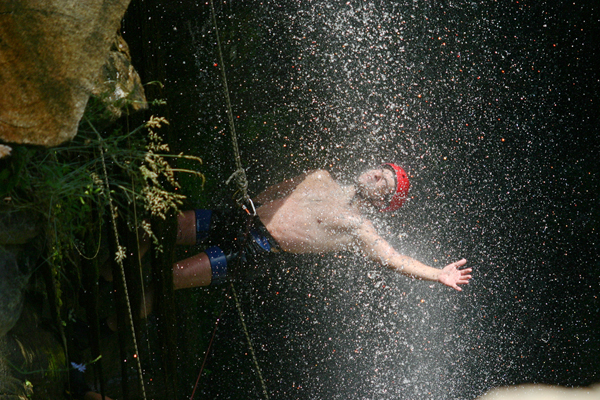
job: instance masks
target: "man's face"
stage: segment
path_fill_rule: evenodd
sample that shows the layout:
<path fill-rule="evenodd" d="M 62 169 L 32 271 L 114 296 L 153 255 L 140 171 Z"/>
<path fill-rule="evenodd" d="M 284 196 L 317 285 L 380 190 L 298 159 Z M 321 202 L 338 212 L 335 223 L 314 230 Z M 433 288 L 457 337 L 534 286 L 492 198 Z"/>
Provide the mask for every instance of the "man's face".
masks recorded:
<path fill-rule="evenodd" d="M 394 174 L 392 171 L 386 168 L 379 168 L 377 169 L 373 169 L 363 173 L 358 177 L 357 184 L 357 191 L 359 195 L 370 202 L 375 207 L 379 209 L 383 208 L 389 204 L 391 197 L 395 191 L 396 187 L 396 182 Z"/>

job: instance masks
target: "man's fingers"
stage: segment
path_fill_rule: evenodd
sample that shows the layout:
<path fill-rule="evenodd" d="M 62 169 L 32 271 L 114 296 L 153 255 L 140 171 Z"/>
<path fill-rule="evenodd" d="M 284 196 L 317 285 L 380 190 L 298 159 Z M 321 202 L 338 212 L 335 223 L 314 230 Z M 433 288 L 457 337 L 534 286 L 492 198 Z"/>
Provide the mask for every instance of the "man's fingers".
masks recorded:
<path fill-rule="evenodd" d="M 472 274 L 471 276 L 470 273 L 472 271 L 466 270 L 459 270 L 460 274 L 459 279 L 462 280 L 467 280 L 467 281 L 472 278 Z"/>
<path fill-rule="evenodd" d="M 458 279 L 457 284 L 464 285 L 464 284 L 468 284 L 470 280 L 472 277 L 470 274 L 472 270 L 471 268 L 466 268 L 468 269 L 458 270 L 460 274 L 460 275 Z"/>
<path fill-rule="evenodd" d="M 463 291 L 458 285 L 462 285 L 467 284 L 472 277 L 470 274 L 472 272 L 472 268 L 458 269 L 467 263 L 467 259 L 462 259 L 456 262 L 446 265 L 445 270 L 454 277 L 450 279 L 450 282 L 445 282 L 445 284 L 453 288 L 458 291 Z"/>
<path fill-rule="evenodd" d="M 457 268 L 463 266 L 467 263 L 467 260 L 466 259 L 462 259 L 458 261 L 454 263 L 453 263 Z"/>

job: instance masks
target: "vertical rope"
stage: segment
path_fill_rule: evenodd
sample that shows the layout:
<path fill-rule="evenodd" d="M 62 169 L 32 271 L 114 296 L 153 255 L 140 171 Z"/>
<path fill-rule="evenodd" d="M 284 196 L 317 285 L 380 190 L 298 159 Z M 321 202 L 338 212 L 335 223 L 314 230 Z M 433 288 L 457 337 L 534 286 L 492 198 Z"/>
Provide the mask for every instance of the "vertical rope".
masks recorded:
<path fill-rule="evenodd" d="M 269 398 L 265 382 L 262 375 L 255 353 L 254 349 L 252 345 L 251 339 L 243 317 L 243 313 L 241 307 L 233 282 L 230 282 L 231 287 L 233 296 L 241 323 L 245 334 L 250 352 L 257 371 L 265 399 L 268 400 Z"/>
<path fill-rule="evenodd" d="M 220 69 L 223 82 L 224 94 L 227 107 L 226 109 L 228 117 L 231 137 L 233 147 L 234 157 L 236 165 L 236 170 L 232 176 L 226 181 L 228 182 L 235 177 L 238 185 L 238 190 L 242 191 L 242 200 L 245 201 L 249 198 L 247 191 L 248 184 L 245 172 L 242 166 L 237 137 L 234 121 L 231 103 L 230 99 L 223 55 L 216 17 L 213 0 L 210 0 L 211 12 L 212 19 L 215 31 L 218 53 Z"/>
<path fill-rule="evenodd" d="M 227 107 L 227 112 L 236 167 L 236 172 L 226 181 L 228 182 L 235 177 L 238 188 L 238 192 L 241 192 L 241 197 L 238 201 L 239 204 L 245 207 L 245 203 L 250 203 L 255 214 L 254 207 L 247 191 L 248 184 L 245 172 L 242 166 L 232 109 L 229 93 L 221 43 L 213 0 L 210 0 L 211 12 L 212 19 L 215 31 L 219 60 L 221 74 L 223 82 L 224 93 Z M 241 307 L 233 282 L 230 280 L 230 285 L 236 305 L 238 314 L 257 373 L 258 374 L 265 399 L 268 400 L 269 398 L 265 383 L 252 344 L 243 316 Z"/>
<path fill-rule="evenodd" d="M 224 300 L 221 306 L 221 310 L 220 311 L 214 327 L 213 332 L 204 356 L 203 362 L 191 395 L 189 400 L 193 400 L 196 391 L 201 377 L 205 367 L 209 354 L 211 350 L 212 344 L 216 335 L 217 329 L 223 313 L 225 307 L 226 301 Z M 225 295 L 225 300 L 228 296 L 228 291 Z"/>
<path fill-rule="evenodd" d="M 133 322 L 133 317 L 127 286 L 124 267 L 121 255 L 119 254 L 116 258 L 120 268 L 123 282 L 124 291 L 127 307 L 128 315 L 131 327 L 131 331 L 135 354 L 135 356 L 142 393 L 142 398 L 146 400 L 146 395 L 140 358 Z M 101 145 L 99 146 L 104 176 L 105 189 L 108 197 L 111 220 L 118 252 L 122 252 L 122 248 L 119 242 L 118 232 L 113 203 L 110 194 L 110 187 L 108 181 L 108 175 L 105 161 L 103 145 L 102 144 L 102 138 L 93 125 L 87 121 L 97 135 Z"/>

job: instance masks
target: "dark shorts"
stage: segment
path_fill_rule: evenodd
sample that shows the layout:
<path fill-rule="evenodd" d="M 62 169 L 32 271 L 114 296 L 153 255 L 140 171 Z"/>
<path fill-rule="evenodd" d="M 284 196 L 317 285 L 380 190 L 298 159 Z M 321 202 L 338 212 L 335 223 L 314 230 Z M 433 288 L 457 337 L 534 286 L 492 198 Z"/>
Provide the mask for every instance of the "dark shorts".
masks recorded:
<path fill-rule="evenodd" d="M 245 211 L 240 208 L 232 207 L 227 209 L 211 210 L 196 210 L 197 243 L 209 246 L 218 246 L 226 255 L 238 253 L 244 261 L 251 261 L 258 256 L 280 251 L 280 247 L 257 216 L 249 217 Z"/>

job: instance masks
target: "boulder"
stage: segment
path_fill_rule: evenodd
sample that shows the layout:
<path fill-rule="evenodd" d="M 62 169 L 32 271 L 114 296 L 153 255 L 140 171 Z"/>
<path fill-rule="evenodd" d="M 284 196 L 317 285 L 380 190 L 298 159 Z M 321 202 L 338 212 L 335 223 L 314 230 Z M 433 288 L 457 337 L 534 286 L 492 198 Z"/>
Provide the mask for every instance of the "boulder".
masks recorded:
<path fill-rule="evenodd" d="M 102 66 L 96 79 L 96 84 L 91 93 L 104 105 L 106 119 L 110 121 L 117 119 L 122 115 L 123 110 L 129 109 L 136 111 L 146 108 L 147 104 L 143 86 L 140 77 L 131 62 L 131 58 L 128 45 L 120 35 L 116 35 L 113 41 L 107 60 Z"/>
<path fill-rule="evenodd" d="M 569 388 L 557 386 L 540 384 L 526 384 L 497 388 L 493 389 L 484 395 L 478 398 L 478 400 L 568 400 L 572 399 L 585 400 L 596 400 L 600 399 L 600 385 L 595 385 L 590 387 L 576 388 Z"/>
<path fill-rule="evenodd" d="M 0 159 L 6 157 L 10 156 L 12 151 L 12 148 L 9 146 L 4 145 L 0 144 Z"/>
<path fill-rule="evenodd" d="M 101 67 L 107 60 L 110 48 L 130 0 L 15 0 L 0 2 L 0 140 L 6 142 L 52 146 L 60 144 L 74 137 L 89 97 L 93 90 Z"/>
<path fill-rule="evenodd" d="M 15 327 L 5 336 L 0 338 L 0 400 L 24 400 L 28 399 L 63 400 L 70 398 L 65 392 L 69 376 L 67 369 L 66 354 L 60 337 L 53 328 L 43 316 L 44 308 L 39 299 L 29 299 L 25 301 L 23 312 Z"/>

